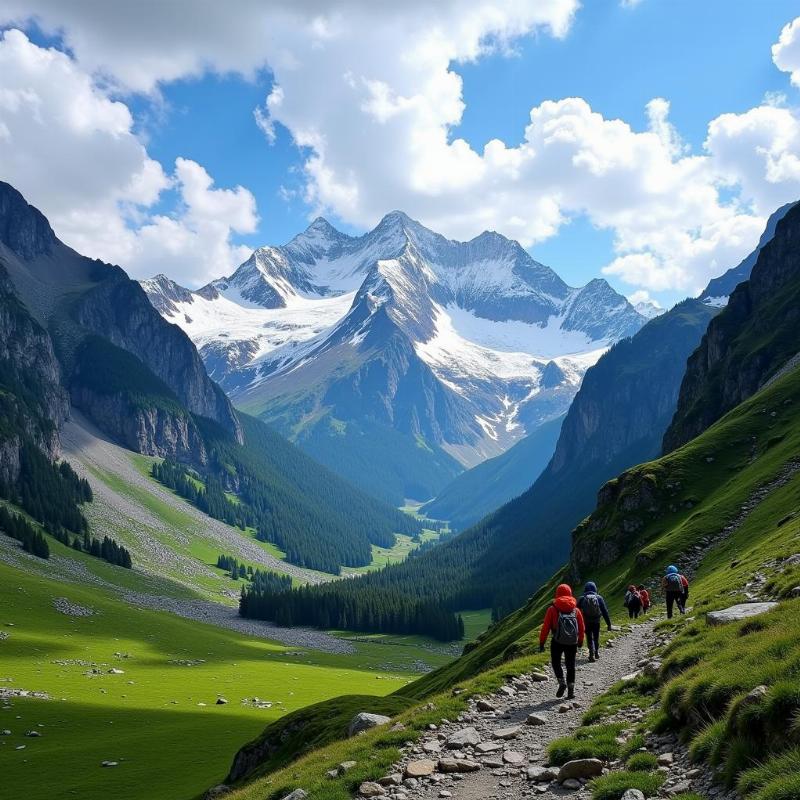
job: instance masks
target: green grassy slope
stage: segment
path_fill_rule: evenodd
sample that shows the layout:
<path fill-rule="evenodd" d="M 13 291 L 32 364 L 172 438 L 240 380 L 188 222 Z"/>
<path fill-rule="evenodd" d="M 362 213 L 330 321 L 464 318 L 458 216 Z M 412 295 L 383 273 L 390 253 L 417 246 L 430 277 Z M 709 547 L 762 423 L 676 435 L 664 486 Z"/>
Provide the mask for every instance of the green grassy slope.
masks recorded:
<path fill-rule="evenodd" d="M 455 661 L 398 690 L 399 695 L 415 703 L 399 717 L 410 725 L 403 737 L 412 739 L 422 727 L 427 702 L 436 705 L 435 717 L 449 716 L 460 698 L 485 689 L 504 674 L 522 672 L 542 657 L 536 655 L 535 635 L 557 581 L 597 579 L 617 619 L 621 614 L 622 590 L 629 582 L 658 579 L 665 563 L 681 563 L 681 553 L 722 531 L 759 488 L 776 480 L 800 453 L 800 369 L 795 369 L 740 406 L 693 441 L 668 456 L 629 470 L 619 481 L 623 490 L 609 497 L 576 533 L 575 547 L 603 554 L 605 545 L 623 548 L 610 560 L 602 558 L 594 565 L 584 559 L 560 571 L 522 608 L 489 629 Z M 776 684 L 769 708 L 800 708 L 800 658 L 794 656 L 797 638 L 786 619 L 796 617 L 793 603 L 768 619 L 763 641 L 754 640 L 747 672 L 740 676 L 722 661 L 720 642 L 742 640 L 738 625 L 718 634 L 695 622 L 675 643 L 663 678 L 673 677 L 664 697 L 683 697 L 676 723 L 687 725 L 680 716 L 698 700 L 713 697 L 722 685 L 718 714 L 730 714 L 728 702 L 755 681 Z M 732 604 L 743 597 L 744 586 L 757 571 L 767 577 L 766 592 L 784 598 L 800 580 L 800 565 L 784 560 L 800 550 L 800 479 L 796 476 L 767 496 L 729 537 L 705 547 L 692 583 L 692 600 L 699 611 Z M 232 795 L 232 800 L 271 799 L 296 786 L 318 787 L 317 797 L 333 800 L 346 797 L 360 779 L 377 776 L 393 759 L 397 742 L 386 732 L 374 734 L 368 742 L 336 742 L 305 756 L 291 766 L 262 777 Z M 365 748 L 374 755 L 373 762 L 350 778 L 322 783 L 325 768 L 347 758 L 366 759 Z M 726 733 L 718 726 L 717 758 L 741 757 L 741 747 L 736 742 L 733 722 Z M 655 486 L 655 501 L 632 511 L 627 501 L 643 484 Z M 620 519 L 637 516 L 643 524 L 635 534 L 635 545 L 621 534 Z M 782 659 L 782 669 L 792 691 L 777 679 L 774 658 Z M 450 693 L 454 685 L 464 688 L 465 694 L 453 699 Z M 764 794 L 764 800 L 797 796 Z M 713 658 L 720 658 L 716 668 L 727 672 L 711 671 Z M 730 649 L 728 660 L 745 657 Z M 769 650 L 773 661 L 757 657 Z M 705 728 L 689 729 L 698 737 Z M 753 782 L 764 779 L 747 772 Z M 764 757 L 764 747 L 754 751 Z M 793 746 L 793 734 L 785 739 Z"/>
<path fill-rule="evenodd" d="M 261 731 L 268 722 L 324 699 L 356 691 L 366 695 L 383 695 L 407 683 L 418 657 L 440 664 L 448 658 L 413 646 L 357 643 L 353 655 L 332 655 L 257 639 L 163 613 L 135 608 L 118 599 L 115 592 L 94 586 L 63 582 L 49 574 L 0 563 L 0 605 L 3 609 L 0 644 L 0 687 L 49 693 L 51 700 L 16 698 L 8 711 L 0 711 L 0 727 L 11 729 L 11 736 L 0 738 L 3 760 L 3 786 L 16 795 L 36 800 L 75 797 L 98 800 L 110 797 L 133 800 L 187 800 L 224 776 L 239 745 Z M 71 617 L 57 611 L 52 601 L 59 596 L 94 612 L 90 617 Z M 107 578 L 111 572 L 127 573 L 135 588 L 143 588 L 135 573 L 104 565 Z M 261 709 L 241 701 L 255 696 L 272 703 Z M 55 542 L 54 555 L 65 559 L 70 553 Z M 119 761 L 117 768 L 101 768 L 102 760 Z M 25 731 L 39 730 L 41 738 L 26 738 Z M 227 705 L 215 705 L 219 694 L 229 701 Z M 123 674 L 108 674 L 111 668 L 123 670 Z M 102 674 L 86 675 L 94 667 Z"/>

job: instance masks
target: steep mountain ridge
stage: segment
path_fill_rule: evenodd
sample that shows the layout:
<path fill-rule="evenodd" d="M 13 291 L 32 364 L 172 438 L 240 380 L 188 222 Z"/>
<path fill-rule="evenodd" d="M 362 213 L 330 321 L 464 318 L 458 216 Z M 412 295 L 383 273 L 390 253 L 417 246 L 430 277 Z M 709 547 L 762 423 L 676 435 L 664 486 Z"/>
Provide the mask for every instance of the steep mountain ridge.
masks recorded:
<path fill-rule="evenodd" d="M 324 461 L 330 448 L 321 442 L 335 429 L 338 447 L 350 457 L 325 463 L 375 492 L 378 488 L 363 474 L 347 471 L 346 463 L 366 463 L 381 468 L 362 447 L 363 437 L 346 432 L 367 422 L 411 437 L 395 470 L 401 473 L 401 491 L 392 496 L 397 503 L 421 489 L 418 499 L 427 499 L 459 470 L 441 457 L 445 454 L 468 466 L 500 453 L 541 424 L 564 413 L 584 373 L 609 344 L 638 330 L 645 320 L 602 279 L 575 290 L 565 284 L 552 269 L 536 262 L 518 243 L 488 231 L 467 242 L 456 242 L 430 231 L 401 212 L 391 212 L 369 233 L 356 237 L 341 234 L 321 218 L 283 247 L 261 247 L 231 275 L 192 293 L 160 276 L 142 283 L 154 306 L 193 337 L 210 371 L 239 406 L 278 425 L 284 433 Z M 430 473 L 430 458 L 447 466 L 422 483 L 415 475 Z"/>
<path fill-rule="evenodd" d="M 699 346 L 689 359 L 681 387 L 677 409 L 663 440 L 664 451 L 669 452 L 695 437 L 728 411 L 751 396 L 778 370 L 800 351 L 800 340 L 797 333 L 800 328 L 800 206 L 794 205 L 777 224 L 773 237 L 759 252 L 748 281 L 742 283 L 733 291 L 725 308 L 710 324 Z"/>

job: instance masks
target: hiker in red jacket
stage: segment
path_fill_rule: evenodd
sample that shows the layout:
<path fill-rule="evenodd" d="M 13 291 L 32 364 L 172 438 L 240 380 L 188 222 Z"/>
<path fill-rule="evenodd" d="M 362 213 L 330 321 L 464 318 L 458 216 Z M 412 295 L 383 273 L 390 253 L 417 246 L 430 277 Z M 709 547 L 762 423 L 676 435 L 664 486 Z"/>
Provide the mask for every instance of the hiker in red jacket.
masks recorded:
<path fill-rule="evenodd" d="M 639 585 L 637 588 L 641 599 L 642 607 L 642 612 L 646 614 L 651 606 L 651 602 L 648 590 L 646 588 L 644 585 Z"/>
<path fill-rule="evenodd" d="M 576 650 L 583 644 L 585 629 L 583 616 L 572 593 L 570 586 L 566 584 L 560 584 L 556 590 L 553 603 L 547 610 L 540 633 L 540 652 L 543 652 L 548 637 L 552 631 L 551 648 L 551 664 L 558 682 L 557 697 L 562 697 L 567 690 L 569 699 L 574 698 Z M 562 655 L 566 666 L 566 683 L 562 666 Z"/>

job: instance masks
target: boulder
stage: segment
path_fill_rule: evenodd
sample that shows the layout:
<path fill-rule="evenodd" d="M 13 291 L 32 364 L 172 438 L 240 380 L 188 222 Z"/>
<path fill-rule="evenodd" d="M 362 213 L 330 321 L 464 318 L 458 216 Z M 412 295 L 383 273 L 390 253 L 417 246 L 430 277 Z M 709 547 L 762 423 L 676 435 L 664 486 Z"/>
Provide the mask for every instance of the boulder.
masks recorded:
<path fill-rule="evenodd" d="M 550 767 L 532 766 L 527 769 L 526 776 L 528 780 L 539 783 L 550 782 L 557 779 L 558 775 L 558 771 Z"/>
<path fill-rule="evenodd" d="M 778 602 L 755 602 L 739 604 L 720 610 L 709 612 L 706 617 L 708 625 L 719 625 L 742 620 L 768 612 L 777 606 Z"/>
<path fill-rule="evenodd" d="M 562 787 L 566 789 L 573 790 L 579 790 L 582 786 L 579 780 L 570 778 L 562 782 Z"/>
<path fill-rule="evenodd" d="M 474 747 L 475 752 L 482 755 L 493 753 L 503 749 L 503 745 L 499 742 L 490 742 L 482 742 Z"/>
<path fill-rule="evenodd" d="M 302 789 L 296 789 L 282 799 L 283 800 L 305 800 L 308 796 L 307 792 Z"/>
<path fill-rule="evenodd" d="M 401 773 L 393 773 L 384 777 L 380 778 L 378 782 L 385 787 L 398 786 L 402 785 L 403 777 Z"/>
<path fill-rule="evenodd" d="M 387 793 L 383 786 L 375 782 L 368 781 L 362 783 L 359 787 L 358 794 L 362 797 L 368 798 L 384 796 Z"/>
<path fill-rule="evenodd" d="M 476 706 L 477 709 L 482 712 L 492 712 L 497 710 L 494 704 L 487 700 L 482 699 L 477 701 Z"/>
<path fill-rule="evenodd" d="M 353 736 L 378 726 L 387 724 L 392 720 L 388 717 L 383 715 L 366 712 L 359 712 L 351 721 L 348 728 L 348 736 Z"/>
<path fill-rule="evenodd" d="M 444 758 L 439 760 L 437 767 L 438 771 L 445 774 L 456 773 L 462 773 L 478 771 L 481 767 L 480 763 L 467 759 Z"/>
<path fill-rule="evenodd" d="M 548 723 L 548 718 L 546 715 L 534 713 L 532 713 L 527 716 L 526 723 L 527 725 L 538 726 L 544 725 Z"/>
<path fill-rule="evenodd" d="M 549 676 L 544 673 L 533 671 L 530 676 L 531 680 L 535 682 L 544 682 L 549 681 Z"/>
<path fill-rule="evenodd" d="M 641 790 L 635 789 L 628 789 L 623 793 L 621 800 L 645 800 L 645 796 Z"/>
<path fill-rule="evenodd" d="M 440 752 L 442 748 L 441 742 L 432 740 L 424 742 L 422 746 L 422 750 L 426 753 L 431 754 L 435 754 Z"/>
<path fill-rule="evenodd" d="M 404 775 L 405 778 L 419 778 L 428 776 L 432 774 L 436 767 L 436 763 L 430 759 L 419 759 L 408 763 L 405 768 Z"/>
<path fill-rule="evenodd" d="M 658 766 L 668 767 L 672 765 L 674 761 L 673 753 L 667 752 L 659 755 L 657 759 Z"/>
<path fill-rule="evenodd" d="M 467 727 L 456 732 L 447 739 L 446 745 L 448 749 L 459 749 L 466 746 L 475 746 L 481 742 L 481 737 L 477 730 L 473 727 Z"/>
<path fill-rule="evenodd" d="M 344 774 L 344 773 L 353 768 L 357 765 L 357 761 L 348 761 L 342 762 L 338 765 L 337 770 L 340 775 Z"/>
<path fill-rule="evenodd" d="M 558 775 L 558 781 L 563 784 L 566 780 L 573 779 L 586 779 L 598 776 L 602 774 L 603 765 L 601 760 L 594 758 L 588 758 L 586 759 L 576 759 L 565 763 L 560 769 Z"/>

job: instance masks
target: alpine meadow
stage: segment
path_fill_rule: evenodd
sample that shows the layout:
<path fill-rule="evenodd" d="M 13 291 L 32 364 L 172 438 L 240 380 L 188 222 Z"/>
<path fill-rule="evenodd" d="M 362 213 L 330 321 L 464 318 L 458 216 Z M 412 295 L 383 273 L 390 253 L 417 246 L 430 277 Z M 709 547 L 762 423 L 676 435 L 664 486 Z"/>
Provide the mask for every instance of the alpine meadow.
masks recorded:
<path fill-rule="evenodd" d="M 596 0 L 444 0 L 438 3 L 331 0 L 103 3 L 98 0 L 6 0 L 0 17 L 0 796 L 36 800 L 649 800 L 800 800 L 800 15 L 792 0 Z"/>

